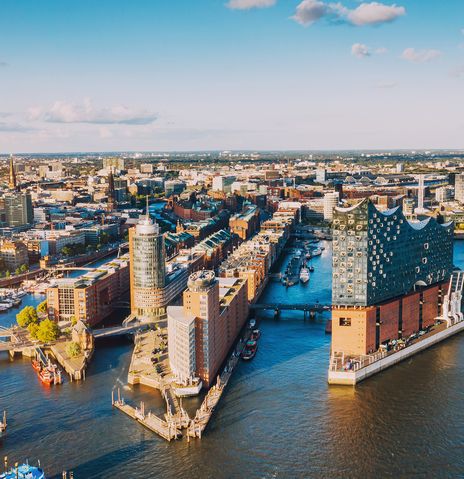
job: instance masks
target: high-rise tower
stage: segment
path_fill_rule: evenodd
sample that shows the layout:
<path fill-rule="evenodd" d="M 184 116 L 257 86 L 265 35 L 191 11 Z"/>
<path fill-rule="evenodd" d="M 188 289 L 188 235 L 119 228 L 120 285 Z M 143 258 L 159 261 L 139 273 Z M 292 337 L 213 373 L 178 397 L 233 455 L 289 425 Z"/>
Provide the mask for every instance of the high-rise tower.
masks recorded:
<path fill-rule="evenodd" d="M 110 169 L 108 177 L 108 190 L 107 194 L 108 198 L 108 211 L 112 211 L 116 208 L 115 188 L 113 171 L 113 167 L 110 167 Z"/>
<path fill-rule="evenodd" d="M 151 220 L 147 206 L 147 214 L 141 217 L 136 227 L 129 230 L 130 266 L 131 296 L 131 312 L 134 317 L 144 321 L 153 321 L 165 314 L 165 308 L 162 304 L 161 297 L 166 284 L 165 251 L 164 238 L 160 231 L 159 225 Z"/>
<path fill-rule="evenodd" d="M 10 155 L 9 166 L 9 181 L 8 185 L 10 190 L 18 190 L 16 175 L 14 164 L 14 162 L 13 155 Z"/>

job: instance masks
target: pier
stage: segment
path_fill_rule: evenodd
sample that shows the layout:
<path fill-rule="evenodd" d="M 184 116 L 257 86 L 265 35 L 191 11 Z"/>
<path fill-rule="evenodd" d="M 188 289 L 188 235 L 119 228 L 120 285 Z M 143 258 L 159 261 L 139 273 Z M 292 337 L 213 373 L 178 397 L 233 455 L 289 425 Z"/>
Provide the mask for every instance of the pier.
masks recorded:
<path fill-rule="evenodd" d="M 3 418 L 1 422 L 0 420 L 0 434 L 6 431 L 7 425 L 7 414 L 5 410 L 3 413 Z"/>
<path fill-rule="evenodd" d="M 112 391 L 112 406 L 138 422 L 148 429 L 157 434 L 168 441 L 178 439 L 182 437 L 181 432 L 174 421 L 165 421 L 149 411 L 147 414 L 145 411 L 145 405 L 141 401 L 140 408 L 136 408 L 126 403 L 120 394 L 120 390 L 118 389 L 117 399 L 114 398 L 114 391 Z"/>

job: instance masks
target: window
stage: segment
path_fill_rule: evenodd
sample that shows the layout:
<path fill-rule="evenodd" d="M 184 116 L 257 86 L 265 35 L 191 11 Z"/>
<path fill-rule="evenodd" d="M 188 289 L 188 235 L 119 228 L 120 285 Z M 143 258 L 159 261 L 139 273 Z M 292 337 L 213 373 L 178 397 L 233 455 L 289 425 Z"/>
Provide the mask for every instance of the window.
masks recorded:
<path fill-rule="evenodd" d="M 348 327 L 351 326 L 351 318 L 339 318 L 339 324 L 340 326 L 344 326 Z"/>

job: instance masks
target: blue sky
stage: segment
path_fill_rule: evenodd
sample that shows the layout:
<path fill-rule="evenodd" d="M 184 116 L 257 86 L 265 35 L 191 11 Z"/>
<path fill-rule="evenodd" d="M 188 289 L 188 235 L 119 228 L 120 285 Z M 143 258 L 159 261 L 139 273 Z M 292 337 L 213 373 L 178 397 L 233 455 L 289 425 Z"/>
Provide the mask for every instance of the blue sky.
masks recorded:
<path fill-rule="evenodd" d="M 464 148 L 464 2 L 460 0 L 399 0 L 395 3 L 345 0 L 340 3 L 323 0 L 60 0 L 1 0 L 0 13 L 0 152 L 23 152 L 131 150 L 278 149 Z"/>

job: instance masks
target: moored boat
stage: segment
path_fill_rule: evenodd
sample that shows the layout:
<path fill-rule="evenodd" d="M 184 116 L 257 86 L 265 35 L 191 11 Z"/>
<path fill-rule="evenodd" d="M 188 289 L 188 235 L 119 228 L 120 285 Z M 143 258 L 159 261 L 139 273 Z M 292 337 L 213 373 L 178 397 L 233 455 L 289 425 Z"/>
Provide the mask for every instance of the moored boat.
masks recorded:
<path fill-rule="evenodd" d="M 249 323 L 248 325 L 249 329 L 254 329 L 256 325 L 256 320 L 254 319 L 250 319 Z"/>
<path fill-rule="evenodd" d="M 27 463 L 25 464 L 19 465 L 12 468 L 8 471 L 0 474 L 0 479 L 46 479 L 45 474 L 43 470 L 40 466 L 38 467 L 31 466 Z"/>
<path fill-rule="evenodd" d="M 245 360 L 249 360 L 253 359 L 256 354 L 257 348 L 257 341 L 253 340 L 248 340 L 246 343 L 244 351 L 243 350 L 241 358 Z"/>
<path fill-rule="evenodd" d="M 261 334 L 259 329 L 254 329 L 251 334 L 250 339 L 256 341 L 259 339 Z"/>
<path fill-rule="evenodd" d="M 305 267 L 301 269 L 300 276 L 300 281 L 304 284 L 305 284 L 309 281 L 310 277 L 310 272 L 308 268 Z"/>

